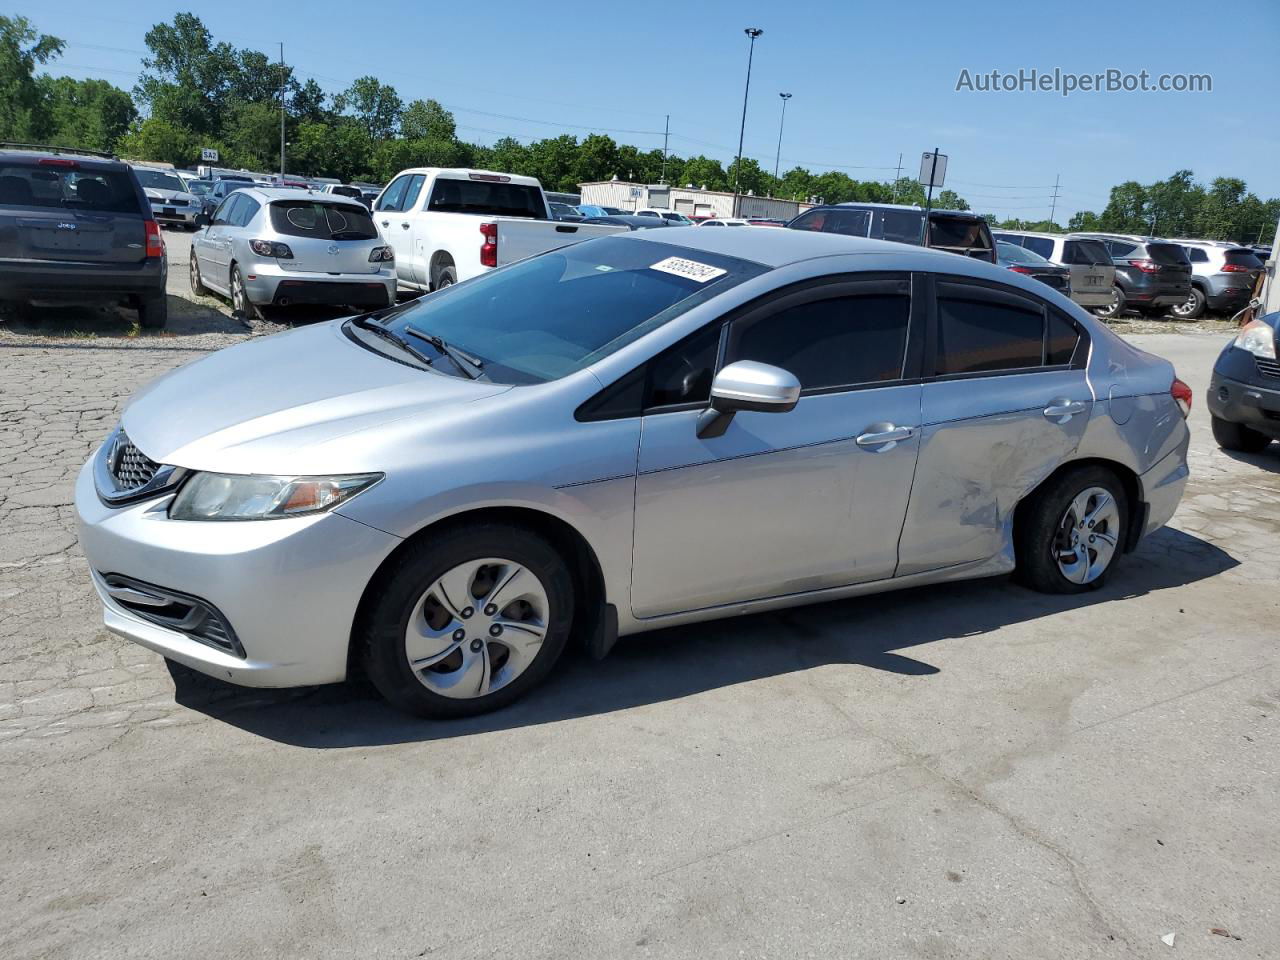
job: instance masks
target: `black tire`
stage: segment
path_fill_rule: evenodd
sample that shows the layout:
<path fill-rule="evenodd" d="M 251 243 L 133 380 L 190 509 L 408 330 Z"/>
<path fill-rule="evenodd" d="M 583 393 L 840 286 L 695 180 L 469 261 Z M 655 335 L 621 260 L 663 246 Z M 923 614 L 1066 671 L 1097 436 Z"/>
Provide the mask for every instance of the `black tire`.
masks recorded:
<path fill-rule="evenodd" d="M 162 292 L 158 294 L 148 295 L 139 299 L 137 308 L 139 325 L 145 329 L 163 329 L 167 322 L 167 295 Z"/>
<path fill-rule="evenodd" d="M 443 268 L 439 271 L 436 281 L 434 289 L 438 290 L 457 283 L 457 278 L 455 266 L 450 265 Z"/>
<path fill-rule="evenodd" d="M 1093 313 L 1101 319 L 1113 319 L 1123 314 L 1127 307 L 1127 301 L 1122 289 L 1117 284 L 1113 289 L 1113 299 L 1112 303 L 1104 307 L 1093 308 Z"/>
<path fill-rule="evenodd" d="M 244 285 L 243 276 L 238 265 L 232 265 L 230 277 L 230 287 L 232 295 L 233 314 L 244 322 L 264 319 L 264 315 L 259 307 L 251 302 Z"/>
<path fill-rule="evenodd" d="M 1207 301 L 1205 294 L 1199 288 L 1193 287 L 1186 303 L 1176 305 L 1170 308 L 1170 313 L 1177 318 L 1185 320 L 1193 320 L 1203 315 L 1206 309 Z"/>
<path fill-rule="evenodd" d="M 1221 419 L 1211 414 L 1211 425 L 1214 438 L 1221 448 L 1237 452 L 1258 453 L 1265 449 L 1271 442 L 1270 438 L 1241 424 Z"/>
<path fill-rule="evenodd" d="M 196 296 L 202 296 L 207 295 L 208 291 L 203 284 L 197 259 L 194 247 L 191 248 L 189 260 L 189 284 L 192 294 Z"/>
<path fill-rule="evenodd" d="M 357 628 L 356 642 L 361 644 L 365 672 L 378 691 L 394 706 L 418 716 L 443 719 L 477 715 L 507 706 L 546 678 L 563 652 L 571 626 L 575 601 L 572 579 L 562 557 L 546 540 L 525 529 L 495 522 L 456 527 L 412 544 L 369 587 Z M 471 699 L 454 699 L 429 690 L 411 669 L 405 645 L 405 633 L 418 602 L 429 587 L 454 566 L 485 557 L 505 557 L 538 576 L 550 605 L 547 633 L 535 658 L 519 676 L 492 693 Z"/>
<path fill-rule="evenodd" d="M 1019 508 L 1015 526 L 1016 579 L 1024 585 L 1039 592 L 1057 594 L 1076 594 L 1098 589 L 1105 584 L 1118 564 L 1126 546 L 1129 506 L 1123 484 L 1111 470 L 1098 465 L 1085 465 L 1067 470 L 1049 480 Z M 1117 540 L 1110 561 L 1096 578 L 1086 583 L 1078 583 L 1068 579 L 1060 569 L 1056 554 L 1061 542 L 1063 518 L 1077 496 L 1092 487 L 1102 488 L 1113 498 L 1119 516 L 1113 532 Z"/>

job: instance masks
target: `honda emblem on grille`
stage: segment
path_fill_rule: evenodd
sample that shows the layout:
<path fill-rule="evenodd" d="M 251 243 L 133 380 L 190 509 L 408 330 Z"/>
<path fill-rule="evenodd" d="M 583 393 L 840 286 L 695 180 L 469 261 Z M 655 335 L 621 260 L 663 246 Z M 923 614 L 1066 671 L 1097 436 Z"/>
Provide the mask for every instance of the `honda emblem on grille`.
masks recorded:
<path fill-rule="evenodd" d="M 327 249 L 327 251 L 331 256 L 335 256 L 339 254 L 340 250 L 339 246 L 336 244 L 330 244 Z"/>

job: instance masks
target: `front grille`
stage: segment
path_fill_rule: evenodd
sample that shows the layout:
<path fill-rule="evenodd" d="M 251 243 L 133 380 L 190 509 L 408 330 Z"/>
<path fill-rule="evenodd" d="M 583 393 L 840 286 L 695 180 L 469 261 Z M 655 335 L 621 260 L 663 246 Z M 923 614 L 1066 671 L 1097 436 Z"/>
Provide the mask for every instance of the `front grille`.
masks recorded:
<path fill-rule="evenodd" d="M 160 465 L 146 457 L 121 430 L 109 457 L 108 468 L 119 492 L 123 493 L 139 489 L 152 481 Z"/>
<path fill-rule="evenodd" d="M 1255 357 L 1255 361 L 1257 369 L 1260 375 L 1270 378 L 1276 379 L 1280 379 L 1280 361 Z"/>
<path fill-rule="evenodd" d="M 108 573 L 98 575 L 107 593 L 115 603 L 141 619 L 181 633 L 195 640 L 243 659 L 247 655 L 224 615 L 210 603 L 200 598 L 120 575 Z"/>

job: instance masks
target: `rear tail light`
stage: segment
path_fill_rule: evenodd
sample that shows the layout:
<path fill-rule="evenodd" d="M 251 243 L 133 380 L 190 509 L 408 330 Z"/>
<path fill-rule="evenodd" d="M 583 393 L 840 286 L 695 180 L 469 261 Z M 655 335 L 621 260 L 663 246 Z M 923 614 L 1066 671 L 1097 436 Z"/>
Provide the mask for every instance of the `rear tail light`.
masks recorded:
<path fill-rule="evenodd" d="M 154 220 L 144 220 L 145 244 L 145 254 L 147 258 L 162 257 L 164 253 L 164 244 L 159 223 Z"/>
<path fill-rule="evenodd" d="M 1246 273 L 1251 271 L 1251 268 L 1237 264 L 1227 263 L 1221 268 L 1220 272 L 1229 273 Z"/>
<path fill-rule="evenodd" d="M 377 246 L 372 249 L 367 260 L 372 263 L 381 262 L 389 262 L 394 261 L 395 257 L 393 248 L 389 246 Z"/>
<path fill-rule="evenodd" d="M 1013 272 L 1026 275 L 1032 275 L 1034 270 L 1023 266 L 1014 265 L 1007 268 Z"/>
<path fill-rule="evenodd" d="M 1184 418 L 1188 417 L 1192 406 L 1193 395 L 1190 387 L 1175 376 L 1170 389 L 1170 394 L 1177 404 L 1181 411 Z"/>
<path fill-rule="evenodd" d="M 1130 265 L 1145 273 L 1158 273 L 1161 266 L 1154 261 L 1149 259 L 1138 259 L 1129 261 Z"/>
<path fill-rule="evenodd" d="M 493 223 L 483 223 L 479 228 L 484 240 L 480 249 L 480 264 L 484 267 L 497 267 L 497 252 L 498 246 L 497 225 Z"/>
<path fill-rule="evenodd" d="M 273 241 L 254 239 L 249 244 L 252 251 L 260 256 L 270 257 L 278 259 L 293 259 L 291 248 L 286 244 Z"/>

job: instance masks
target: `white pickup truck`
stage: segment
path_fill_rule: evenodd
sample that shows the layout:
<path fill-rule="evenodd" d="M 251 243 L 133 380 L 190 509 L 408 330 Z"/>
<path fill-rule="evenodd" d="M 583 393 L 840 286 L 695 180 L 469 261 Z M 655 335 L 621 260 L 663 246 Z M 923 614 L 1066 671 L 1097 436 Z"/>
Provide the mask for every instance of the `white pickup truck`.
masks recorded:
<path fill-rule="evenodd" d="M 469 279 L 495 267 L 590 238 L 628 229 L 624 227 L 553 221 L 542 187 L 536 178 L 479 170 L 432 168 L 415 168 L 402 171 L 383 189 L 373 204 L 373 218 L 386 243 L 394 248 L 399 286 L 426 292 Z"/>

